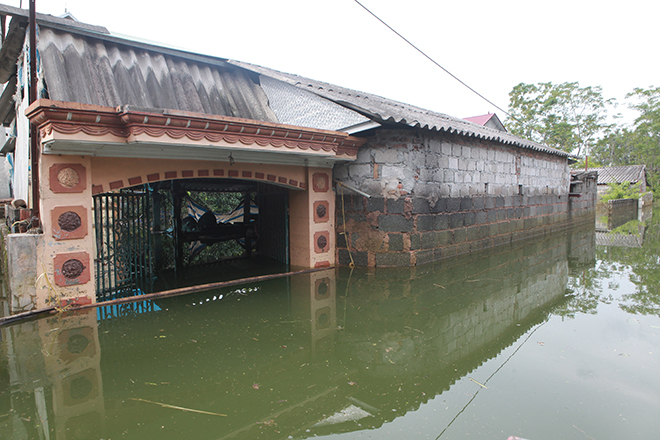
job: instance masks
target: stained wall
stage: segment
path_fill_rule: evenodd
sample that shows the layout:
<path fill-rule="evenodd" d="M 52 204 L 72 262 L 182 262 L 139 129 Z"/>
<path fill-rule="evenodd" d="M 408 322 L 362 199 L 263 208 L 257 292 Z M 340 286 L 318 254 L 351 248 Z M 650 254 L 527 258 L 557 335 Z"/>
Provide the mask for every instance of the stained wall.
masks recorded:
<path fill-rule="evenodd" d="M 387 130 L 377 133 L 359 150 L 357 162 L 335 165 L 334 178 L 368 194 L 369 198 L 337 187 L 337 256 L 339 264 L 378 267 L 419 265 L 556 231 L 584 222 L 593 222 L 596 193 L 595 177 L 586 178 L 579 196 L 569 194 L 571 177 L 566 157 L 455 135 L 416 130 Z"/>

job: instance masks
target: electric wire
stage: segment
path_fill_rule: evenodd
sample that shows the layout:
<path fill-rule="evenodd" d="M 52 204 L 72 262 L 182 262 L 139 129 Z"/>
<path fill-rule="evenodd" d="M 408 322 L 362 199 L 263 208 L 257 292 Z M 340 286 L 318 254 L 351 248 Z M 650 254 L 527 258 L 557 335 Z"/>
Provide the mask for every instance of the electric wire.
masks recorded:
<path fill-rule="evenodd" d="M 490 379 L 497 374 L 522 347 L 531 337 L 537 330 L 549 321 L 546 320 L 531 331 L 525 340 L 518 346 L 514 352 L 509 355 L 505 361 L 487 378 L 483 385 L 487 384 Z M 483 388 L 480 388 L 466 404 L 454 417 L 438 436 L 434 440 L 439 440 L 442 435 L 446 432 L 453 423 L 465 410 L 472 402 Z"/>
<path fill-rule="evenodd" d="M 497 109 L 518 122 L 521 122 L 505 110 L 478 92 L 437 62 L 414 44 L 397 31 L 374 13 L 357 0 L 355 0 L 356 3 L 404 41 L 413 48 L 430 61 L 472 92 L 488 103 L 492 105 Z"/>
<path fill-rule="evenodd" d="M 344 194 L 343 187 L 344 186 L 340 185 L 341 191 L 342 216 L 343 222 L 343 231 L 339 234 L 344 236 L 348 252 L 350 259 L 349 267 L 354 268 L 355 266 L 350 247 L 350 243 L 349 236 L 346 229 L 345 209 L 344 198 Z"/>

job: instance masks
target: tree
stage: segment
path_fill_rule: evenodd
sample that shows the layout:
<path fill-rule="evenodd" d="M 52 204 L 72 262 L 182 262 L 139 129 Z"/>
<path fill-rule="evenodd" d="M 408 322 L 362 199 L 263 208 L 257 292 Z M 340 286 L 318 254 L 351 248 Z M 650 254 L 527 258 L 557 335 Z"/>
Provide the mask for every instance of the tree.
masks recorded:
<path fill-rule="evenodd" d="M 547 83 L 529 84 L 521 83 L 514 87 L 510 93 L 509 114 L 506 125 L 511 133 L 579 156 L 588 154 L 599 138 L 610 126 L 607 122 L 608 108 L 616 106 L 614 99 L 603 99 L 602 90 L 600 86 L 580 88 L 578 82 L 567 82 L 560 84 Z"/>
<path fill-rule="evenodd" d="M 640 112 L 631 128 L 617 127 L 610 130 L 597 144 L 592 151 L 594 158 L 605 166 L 642 164 L 646 165 L 650 185 L 657 192 L 660 188 L 660 87 L 651 87 L 647 89 L 637 88 L 626 96 L 629 101 L 629 107 Z"/>
<path fill-rule="evenodd" d="M 620 127 L 615 127 L 607 132 L 605 136 L 596 143 L 590 153 L 590 164 L 597 163 L 601 166 L 610 166 L 633 165 L 640 163 L 635 150 L 636 134 L 628 128 Z"/>
<path fill-rule="evenodd" d="M 638 182 L 632 185 L 627 181 L 620 183 L 613 182 L 607 185 L 609 186 L 608 192 L 599 197 L 602 202 L 606 202 L 610 200 L 627 199 L 639 199 L 641 195 L 640 190 L 642 182 Z"/>
<path fill-rule="evenodd" d="M 634 91 L 628 94 L 627 98 L 635 101 L 629 106 L 641 113 L 634 123 L 634 153 L 640 164 L 645 164 L 649 173 L 649 178 L 652 187 L 657 190 L 660 183 L 660 87 L 651 87 L 647 89 L 635 88 Z"/>

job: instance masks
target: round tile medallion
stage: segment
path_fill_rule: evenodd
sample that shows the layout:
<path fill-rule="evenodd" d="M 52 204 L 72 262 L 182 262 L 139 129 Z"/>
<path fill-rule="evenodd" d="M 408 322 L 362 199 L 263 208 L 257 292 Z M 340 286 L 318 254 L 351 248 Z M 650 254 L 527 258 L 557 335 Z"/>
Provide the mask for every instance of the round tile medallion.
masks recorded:
<path fill-rule="evenodd" d="M 76 186 L 80 181 L 80 177 L 77 171 L 69 167 L 65 167 L 67 168 L 63 168 L 58 172 L 57 177 L 58 182 L 65 188 L 72 188 Z"/>

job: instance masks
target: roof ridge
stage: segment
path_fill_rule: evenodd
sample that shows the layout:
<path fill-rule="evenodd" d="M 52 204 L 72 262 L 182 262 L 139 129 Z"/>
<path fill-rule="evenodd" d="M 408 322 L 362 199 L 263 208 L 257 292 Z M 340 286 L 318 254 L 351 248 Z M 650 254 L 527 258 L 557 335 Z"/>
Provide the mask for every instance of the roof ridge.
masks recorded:
<path fill-rule="evenodd" d="M 234 60 L 226 60 L 231 64 L 291 84 L 335 102 L 342 104 L 383 121 L 391 121 L 395 123 L 435 131 L 442 131 L 464 135 L 534 150 L 565 157 L 571 157 L 569 153 L 492 128 L 474 124 L 463 119 L 402 102 L 317 80 L 245 62 Z M 411 122 L 409 116 L 424 115 L 415 118 Z"/>

